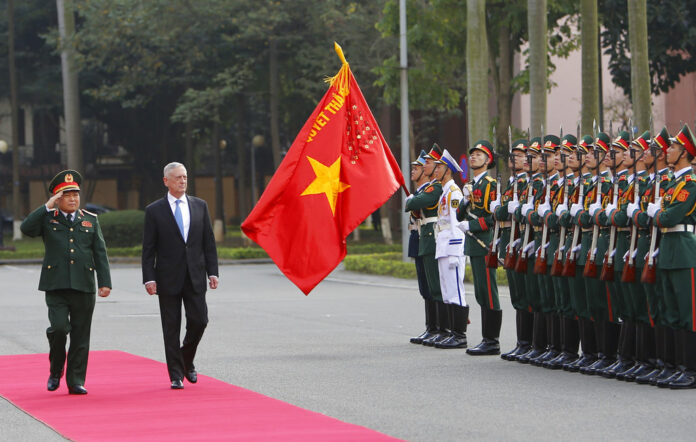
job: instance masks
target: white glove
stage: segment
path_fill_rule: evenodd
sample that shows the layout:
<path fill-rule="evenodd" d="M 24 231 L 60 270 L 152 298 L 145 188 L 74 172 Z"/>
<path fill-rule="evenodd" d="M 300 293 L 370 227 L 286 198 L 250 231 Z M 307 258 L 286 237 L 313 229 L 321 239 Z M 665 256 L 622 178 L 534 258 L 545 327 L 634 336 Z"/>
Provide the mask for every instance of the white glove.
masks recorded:
<path fill-rule="evenodd" d="M 460 223 L 456 226 L 463 232 L 465 233 L 470 230 L 469 222 L 470 221 L 464 221 Z"/>
<path fill-rule="evenodd" d="M 589 212 L 593 218 L 595 216 L 597 211 L 602 210 L 601 203 L 593 203 L 589 208 Z"/>
<path fill-rule="evenodd" d="M 490 208 L 489 208 L 491 212 L 494 212 L 496 208 L 500 206 L 501 204 L 501 203 L 500 199 L 496 199 L 490 203 Z"/>
<path fill-rule="evenodd" d="M 573 203 L 570 209 L 570 214 L 573 218 L 574 217 L 578 214 L 577 213 L 584 209 L 582 205 L 578 203 Z"/>
<path fill-rule="evenodd" d="M 629 203 L 627 207 L 627 216 L 632 219 L 636 212 L 640 210 L 640 207 L 638 203 Z"/>
<path fill-rule="evenodd" d="M 448 265 L 449 269 L 454 269 L 457 265 L 459 261 L 458 257 L 454 256 L 449 256 L 448 259 Z"/>
<path fill-rule="evenodd" d="M 647 209 L 647 214 L 652 218 L 654 218 L 655 214 L 661 209 L 660 205 L 656 203 L 649 203 Z"/>
<path fill-rule="evenodd" d="M 530 249 L 533 252 L 535 249 L 535 241 L 532 241 L 527 244 L 527 246 L 523 249 L 523 253 L 527 253 Z"/>
<path fill-rule="evenodd" d="M 519 206 L 520 208 L 520 202 L 515 199 L 508 203 L 508 213 L 515 213 L 515 209 L 516 211 Z"/>
<path fill-rule="evenodd" d="M 549 212 L 551 212 L 551 208 L 550 203 L 546 202 L 538 206 L 537 211 L 538 215 L 542 217 L 542 218 Z"/>
<path fill-rule="evenodd" d="M 557 207 L 556 212 L 555 212 L 558 217 L 561 217 L 564 212 L 568 211 L 568 206 L 565 204 L 559 204 Z"/>
<path fill-rule="evenodd" d="M 532 210 L 533 210 L 534 206 L 533 203 L 529 202 L 524 204 L 521 209 L 521 214 L 526 217 L 528 212 Z"/>
<path fill-rule="evenodd" d="M 615 210 L 617 207 L 613 204 L 608 204 L 606 208 L 604 209 L 606 216 L 610 216 L 613 210 Z"/>
<path fill-rule="evenodd" d="M 655 248 L 657 249 L 653 252 L 652 257 L 653 258 L 657 257 L 659 253 L 659 248 Z"/>
<path fill-rule="evenodd" d="M 414 194 L 411 194 L 407 196 L 405 200 L 407 202 L 411 200 L 414 196 Z"/>

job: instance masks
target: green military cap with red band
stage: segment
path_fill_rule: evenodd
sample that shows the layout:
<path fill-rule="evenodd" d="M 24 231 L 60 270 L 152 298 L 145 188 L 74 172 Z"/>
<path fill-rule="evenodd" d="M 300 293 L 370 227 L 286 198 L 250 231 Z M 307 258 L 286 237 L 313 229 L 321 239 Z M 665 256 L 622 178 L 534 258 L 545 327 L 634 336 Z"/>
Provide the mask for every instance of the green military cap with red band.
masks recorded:
<path fill-rule="evenodd" d="M 62 191 L 79 191 L 82 181 L 82 177 L 80 173 L 74 170 L 65 170 L 60 172 L 53 178 L 49 184 L 49 191 L 54 195 Z"/>

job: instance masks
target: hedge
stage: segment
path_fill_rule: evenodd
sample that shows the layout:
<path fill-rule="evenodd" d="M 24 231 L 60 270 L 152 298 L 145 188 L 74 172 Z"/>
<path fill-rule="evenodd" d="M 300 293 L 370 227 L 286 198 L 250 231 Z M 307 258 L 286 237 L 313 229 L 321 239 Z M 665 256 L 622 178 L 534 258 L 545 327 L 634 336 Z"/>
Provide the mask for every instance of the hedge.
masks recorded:
<path fill-rule="evenodd" d="M 144 223 L 144 211 L 138 210 L 123 210 L 117 211 L 107 212 L 99 216 L 99 221 L 106 244 L 108 249 L 114 247 L 130 247 L 142 244 Z"/>

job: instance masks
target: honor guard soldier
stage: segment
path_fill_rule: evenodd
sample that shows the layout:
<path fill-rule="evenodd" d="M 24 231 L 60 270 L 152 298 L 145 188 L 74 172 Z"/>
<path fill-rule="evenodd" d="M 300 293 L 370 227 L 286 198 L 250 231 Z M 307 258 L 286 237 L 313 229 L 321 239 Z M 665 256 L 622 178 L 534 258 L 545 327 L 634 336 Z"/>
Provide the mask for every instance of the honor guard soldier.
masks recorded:
<path fill-rule="evenodd" d="M 421 193 L 417 195 L 410 195 L 406 200 L 406 211 L 421 211 L 419 246 L 418 255 L 422 257 L 430 296 L 435 303 L 435 326 L 436 332 L 429 338 L 422 340 L 422 345 L 433 346 L 435 342 L 448 338 L 450 334 L 449 318 L 443 301 L 440 287 L 438 266 L 435 256 L 436 248 L 434 227 L 437 220 L 437 212 L 439 199 L 442 194 L 442 184 L 433 177 L 435 166 L 442 154 L 442 149 L 435 143 L 425 158 L 424 173 L 431 180 Z"/>
<path fill-rule="evenodd" d="M 570 206 L 567 213 L 563 214 L 563 206 L 558 210 L 561 215 L 561 223 L 567 223 L 572 229 L 572 235 L 568 243 L 563 270 L 563 275 L 569 278 L 569 290 L 573 310 L 578 317 L 578 325 L 582 350 L 582 355 L 575 362 L 567 363 L 562 368 L 567 371 L 575 372 L 594 363 L 597 359 L 597 340 L 591 310 L 585 285 L 584 268 L 587 252 L 590 246 L 592 229 L 581 225 L 578 213 L 585 210 L 591 203 L 594 194 L 593 190 L 596 184 L 596 177 L 592 173 L 596 168 L 598 158 L 595 154 L 593 136 L 585 135 L 578 143 L 576 151 L 577 155 L 568 162 L 572 166 L 577 162 L 580 167 L 580 178 L 574 182 L 574 187 L 570 202 Z"/>
<path fill-rule="evenodd" d="M 425 319 L 426 329 L 420 336 L 411 338 L 410 342 L 416 344 L 422 344 L 422 341 L 432 336 L 436 331 L 436 317 L 435 302 L 430 295 L 422 256 L 419 256 L 419 235 L 422 218 L 422 213 L 419 209 L 411 212 L 409 223 L 409 228 L 410 232 L 408 250 L 408 256 L 414 259 L 416 269 L 419 291 L 424 300 L 425 308 Z M 427 154 L 425 150 L 421 150 L 419 157 L 411 163 L 411 179 L 417 188 L 413 193 L 415 196 L 421 194 L 429 183 L 429 179 L 424 172 L 424 167 L 426 162 L 425 158 Z"/>
<path fill-rule="evenodd" d="M 696 177 L 691 168 L 691 162 L 696 156 L 696 139 L 688 126 L 684 125 L 676 137 L 670 139 L 671 144 L 667 152 L 667 161 L 674 169 L 674 178 L 670 183 L 663 198 L 648 205 L 647 213 L 662 233 L 657 264 L 661 272 L 661 284 L 666 308 L 665 315 L 675 334 L 675 350 L 679 364 L 677 372 L 669 378 L 656 382 L 659 387 L 677 389 L 696 388 L 696 300 L 695 272 L 696 264 L 696 237 L 695 233 L 696 217 Z"/>
<path fill-rule="evenodd" d="M 463 198 L 463 194 L 453 179 L 454 173 L 463 172 L 449 152 L 445 149 L 435 168 L 435 178 L 442 183 L 442 194 L 439 201 L 438 210 L 438 220 L 436 226 L 436 252 L 442 295 L 449 317 L 451 337 L 435 343 L 435 347 L 447 349 L 466 348 L 467 344 L 466 332 L 468 323 L 469 309 L 465 298 L 464 279 L 464 233 L 457 228 L 456 212 Z"/>
<path fill-rule="evenodd" d="M 458 209 L 457 218 L 460 222 L 459 229 L 467 235 L 464 252 L 470 258 L 476 299 L 481 308 L 482 328 L 482 342 L 475 347 L 467 350 L 469 355 L 495 355 L 500 354 L 499 336 L 502 322 L 502 312 L 499 301 L 495 269 L 487 267 L 485 260 L 492 238 L 493 218 L 490 207 L 490 203 L 497 198 L 496 194 L 496 180 L 489 175 L 487 171 L 495 166 L 493 147 L 487 140 L 479 140 L 469 151 L 469 162 L 472 170 L 473 180 L 469 194 L 464 192 L 464 203 Z"/>
<path fill-rule="evenodd" d="M 667 321 L 666 309 L 662 293 L 661 276 L 661 270 L 656 269 L 654 251 L 658 246 L 660 232 L 652 223 L 652 218 L 647 215 L 647 205 L 654 201 L 655 196 L 663 197 L 669 184 L 673 177 L 667 165 L 667 149 L 671 146 L 669 133 L 664 127 L 653 139 L 649 150 L 645 151 L 646 159 L 646 167 L 651 170 L 649 181 L 641 197 L 639 204 L 630 204 L 627 209 L 627 213 L 634 224 L 638 226 L 639 232 L 638 245 L 636 255 L 636 278 L 645 292 L 648 301 L 649 315 L 654 331 L 655 358 L 652 369 L 642 374 L 634 373 L 635 381 L 640 384 L 651 384 L 656 385 L 658 381 L 666 379 L 673 375 L 676 369 L 674 345 L 674 330 Z M 653 274 L 654 280 L 644 282 L 644 275 Z M 649 334 L 645 338 L 645 345 L 649 345 Z M 625 380 L 632 381 L 630 376 Z"/>
<path fill-rule="evenodd" d="M 111 288 L 110 269 L 105 244 L 96 214 L 79 209 L 80 201 L 79 193 L 82 177 L 76 170 L 65 170 L 56 175 L 49 184 L 50 199 L 27 216 L 21 225 L 21 232 L 30 237 L 43 237 L 45 252 L 38 289 L 44 291 L 50 324 L 46 332 L 49 343 L 50 373 L 47 384 L 47 389 L 54 392 L 59 386 L 66 360 L 65 346 L 70 335 L 70 344 L 67 356 L 66 382 L 70 394 L 88 394 L 84 387 L 88 360 L 92 316 L 95 305 L 95 275 L 96 270 L 100 297 L 108 296 Z"/>
<path fill-rule="evenodd" d="M 519 139 L 512 143 L 508 165 L 513 173 L 508 181 L 507 187 L 497 199 L 492 202 L 490 207 L 500 228 L 501 238 L 499 247 L 500 257 L 504 260 L 511 301 L 516 313 L 516 327 L 517 341 L 514 349 L 501 355 L 503 359 L 513 361 L 516 356 L 528 352 L 531 348 L 533 324 L 533 314 L 529 310 L 529 305 L 525 295 L 525 282 L 523 274 L 514 271 L 514 264 L 519 242 L 517 223 L 513 223 L 513 218 L 509 209 L 509 204 L 513 201 L 518 204 L 520 199 L 520 195 L 525 191 L 527 184 L 527 176 L 524 169 L 526 152 L 529 141 L 525 139 Z"/>

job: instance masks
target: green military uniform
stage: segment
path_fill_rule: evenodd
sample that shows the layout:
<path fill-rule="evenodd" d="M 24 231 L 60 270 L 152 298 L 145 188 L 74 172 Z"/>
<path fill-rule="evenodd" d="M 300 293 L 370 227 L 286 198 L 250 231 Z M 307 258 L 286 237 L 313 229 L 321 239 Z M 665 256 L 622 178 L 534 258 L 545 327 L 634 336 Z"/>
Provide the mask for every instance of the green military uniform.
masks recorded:
<path fill-rule="evenodd" d="M 471 264 L 475 295 L 477 302 L 481 308 L 482 328 L 483 341 L 475 347 L 467 350 L 469 355 L 491 355 L 501 353 L 498 340 L 502 321 L 502 311 L 500 307 L 495 269 L 487 267 L 485 260 L 493 235 L 494 220 L 490 208 L 490 203 L 497 198 L 496 192 L 497 182 L 485 171 L 473 178 L 468 204 L 460 205 L 457 211 L 457 219 L 467 224 L 469 232 L 474 238 L 466 237 L 464 245 L 464 254 L 468 256 Z M 488 169 L 495 166 L 493 147 L 487 140 L 479 140 L 469 150 L 469 155 L 475 151 L 483 152 L 489 159 Z M 484 248 L 480 243 L 486 244 Z"/>
<path fill-rule="evenodd" d="M 109 264 L 105 244 L 96 215 L 80 209 L 73 213 L 70 221 L 58 209 L 50 210 L 44 204 L 28 215 L 21 225 L 22 232 L 29 237 L 42 237 L 45 251 L 38 290 L 44 291 L 49 312 L 50 327 L 46 330 L 50 348 L 49 358 L 51 376 L 61 377 L 66 358 L 65 349 L 68 333 L 70 337 L 70 346 L 67 357 L 66 383 L 70 386 L 82 386 L 85 381 L 88 356 L 92 315 L 95 304 L 95 284 L 94 275 L 96 270 L 99 287 L 111 287 Z M 76 171 L 63 171 L 56 176 L 48 187 L 55 194 L 61 191 L 79 190 L 81 178 Z"/>

